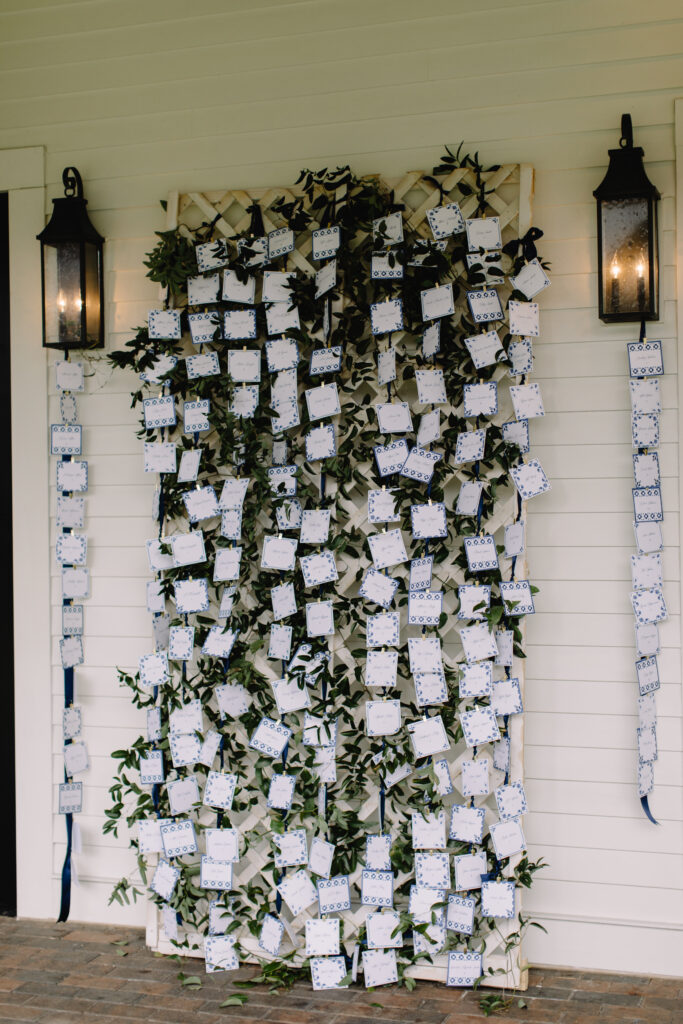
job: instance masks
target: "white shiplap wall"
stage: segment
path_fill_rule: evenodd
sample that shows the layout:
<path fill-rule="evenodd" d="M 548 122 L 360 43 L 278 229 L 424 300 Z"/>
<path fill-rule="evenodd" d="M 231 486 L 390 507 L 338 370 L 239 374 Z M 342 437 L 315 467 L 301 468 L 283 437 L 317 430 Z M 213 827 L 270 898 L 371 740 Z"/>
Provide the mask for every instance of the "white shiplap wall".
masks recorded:
<path fill-rule="evenodd" d="M 532 962 L 667 973 L 681 972 L 681 803 L 681 688 L 675 224 L 674 99 L 683 93 L 683 20 L 678 0 L 480 0 L 475 9 L 459 0 L 197 0 L 190 6 L 183 0 L 0 0 L 0 148 L 45 146 L 48 198 L 59 193 L 62 167 L 74 163 L 83 175 L 93 221 L 106 237 L 108 346 L 120 347 L 157 299 L 140 263 L 164 222 L 158 201 L 167 191 L 289 183 L 302 167 L 350 163 L 359 172 L 394 173 L 436 162 L 443 143 L 464 142 L 488 161 L 530 162 L 537 168 L 534 222 L 543 228 L 542 251 L 553 263 L 553 287 L 542 296 L 542 337 L 536 347 L 536 379 L 541 380 L 548 415 L 533 425 L 533 442 L 554 487 L 529 507 L 529 569 L 542 590 L 529 631 L 526 770 L 532 810 L 525 825 L 533 854 L 551 862 L 525 903 L 551 934 L 532 933 L 526 948 Z M 661 190 L 662 321 L 651 333 L 665 344 L 663 439 L 666 592 L 671 618 L 661 630 L 660 750 L 653 807 L 662 824 L 657 829 L 644 819 L 635 792 L 633 628 L 628 596 L 632 552 L 630 430 L 624 342 L 635 335 L 629 327 L 603 325 L 597 320 L 593 189 L 600 180 L 624 110 L 633 114 L 637 144 L 644 146 L 651 178 Z M 93 767 L 87 779 L 73 919 L 112 920 L 105 901 L 111 883 L 131 866 L 123 843 L 104 839 L 100 833 L 112 765 L 108 752 L 139 734 L 141 721 L 117 687 L 114 664 L 132 668 L 149 644 L 149 620 L 144 608 L 144 540 L 151 532 L 149 491 L 128 399 L 130 381 L 98 364 L 80 406 L 92 476 L 87 506 L 93 590 L 86 609 L 86 664 L 76 675 Z M 54 876 L 41 906 L 47 916 L 57 909 L 57 874 L 63 854 L 63 822 L 56 816 L 52 824 L 36 822 L 35 843 L 52 842 Z M 59 717 L 61 682 L 55 639 L 52 677 L 54 782 L 61 772 Z M 33 571 L 52 574 L 53 630 L 58 633 L 58 582 L 43 550 Z M 142 910 L 115 911 L 116 920 L 142 921 Z M 30 757 L 20 751 L 19 770 L 30 774 Z M 19 905 L 38 913 L 26 890 Z M 32 453 L 27 451 L 21 472 L 30 473 Z"/>

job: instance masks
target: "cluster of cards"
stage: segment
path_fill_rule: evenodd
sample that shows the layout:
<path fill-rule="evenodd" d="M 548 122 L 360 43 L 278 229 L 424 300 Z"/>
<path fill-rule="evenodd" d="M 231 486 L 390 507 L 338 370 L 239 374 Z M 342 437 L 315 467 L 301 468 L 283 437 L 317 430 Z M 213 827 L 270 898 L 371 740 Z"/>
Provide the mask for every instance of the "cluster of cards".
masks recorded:
<path fill-rule="evenodd" d="M 90 579 L 87 565 L 88 537 L 82 530 L 85 525 L 85 493 L 88 487 L 88 463 L 81 458 L 83 429 L 79 423 L 76 395 L 85 391 L 84 363 L 65 359 L 54 363 L 56 390 L 59 398 L 60 422 L 50 427 L 50 452 L 60 458 L 56 465 L 57 507 L 57 534 L 55 553 L 61 576 L 62 613 L 59 646 L 61 662 L 65 675 L 65 705 L 62 717 L 63 752 L 66 782 L 59 785 L 58 801 L 59 813 L 70 814 L 81 812 L 83 804 L 83 783 L 74 779 L 89 768 L 88 749 L 82 738 L 82 709 L 73 703 L 73 679 L 75 667 L 83 663 L 83 600 L 90 595 Z"/>
<path fill-rule="evenodd" d="M 667 617 L 663 588 L 662 554 L 663 548 L 663 511 L 659 455 L 659 426 L 662 407 L 660 380 L 664 371 L 661 341 L 643 340 L 626 344 L 629 363 L 634 484 L 632 492 L 635 536 L 637 553 L 631 557 L 632 581 L 631 602 L 634 614 L 637 658 L 635 666 L 639 690 L 637 738 L 638 760 L 638 791 L 641 798 L 652 792 L 654 785 L 654 762 L 657 758 L 657 732 L 655 694 L 660 685 L 657 657 L 660 649 L 658 624 Z"/>

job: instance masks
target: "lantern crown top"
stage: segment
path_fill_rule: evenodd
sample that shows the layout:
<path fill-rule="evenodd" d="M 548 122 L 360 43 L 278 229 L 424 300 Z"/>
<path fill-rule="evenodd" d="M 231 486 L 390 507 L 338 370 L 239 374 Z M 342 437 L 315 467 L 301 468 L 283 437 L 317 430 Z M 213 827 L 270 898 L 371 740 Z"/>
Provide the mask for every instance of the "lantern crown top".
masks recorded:
<path fill-rule="evenodd" d="M 644 152 L 642 148 L 633 146 L 633 134 L 631 114 L 623 114 L 621 121 L 621 136 L 618 149 L 608 150 L 610 160 L 608 169 L 603 180 L 593 193 L 596 199 L 603 200 L 638 197 L 660 199 L 660 194 L 647 176 L 643 162 Z"/>
<path fill-rule="evenodd" d="M 90 243 L 99 247 L 103 245 L 104 239 L 91 223 L 86 210 L 87 201 L 83 196 L 83 185 L 81 175 L 75 167 L 68 167 L 63 170 L 62 179 L 65 196 L 52 199 L 53 209 L 51 219 L 43 230 L 37 237 L 44 244 L 53 244 L 65 242 L 79 242 Z"/>

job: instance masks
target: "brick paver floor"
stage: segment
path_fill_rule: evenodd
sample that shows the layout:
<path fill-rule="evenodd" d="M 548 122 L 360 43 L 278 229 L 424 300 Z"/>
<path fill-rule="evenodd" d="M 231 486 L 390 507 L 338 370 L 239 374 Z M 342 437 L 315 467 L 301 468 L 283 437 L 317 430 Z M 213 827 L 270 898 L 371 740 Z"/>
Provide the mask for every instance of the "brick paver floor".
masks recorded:
<path fill-rule="evenodd" d="M 464 1024 L 485 1019 L 478 1006 L 479 994 L 421 981 L 413 992 L 393 987 L 366 992 L 360 985 L 340 992 L 313 992 L 308 984 L 297 984 L 292 990 L 271 993 L 261 987 L 248 990 L 248 1003 L 220 1009 L 220 1003 L 237 991 L 231 982 L 253 973 L 248 967 L 231 974 L 204 975 L 202 961 L 176 961 L 154 955 L 145 948 L 142 930 L 0 918 L 0 1021 L 51 1024 L 157 1024 L 231 1024 L 253 1020 L 279 1024 Z M 527 1008 L 514 1007 L 496 1019 L 553 1024 L 680 1024 L 683 1020 L 683 981 L 623 975 L 532 969 L 529 989 L 523 996 Z M 182 987 L 178 971 L 201 976 L 201 988 Z"/>

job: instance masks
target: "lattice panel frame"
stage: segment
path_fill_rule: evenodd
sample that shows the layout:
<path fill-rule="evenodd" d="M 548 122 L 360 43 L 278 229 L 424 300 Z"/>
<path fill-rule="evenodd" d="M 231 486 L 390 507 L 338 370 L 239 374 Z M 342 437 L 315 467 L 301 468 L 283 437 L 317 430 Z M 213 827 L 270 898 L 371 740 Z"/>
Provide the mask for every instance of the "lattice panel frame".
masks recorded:
<path fill-rule="evenodd" d="M 167 229 L 179 228 L 189 239 L 200 224 L 215 221 L 216 233 L 229 239 L 249 228 L 251 216 L 248 210 L 255 201 L 259 204 L 266 233 L 285 225 L 282 217 L 271 208 L 276 200 L 292 201 L 304 194 L 299 186 L 283 188 L 235 189 L 169 194 L 167 204 Z M 425 181 L 425 171 L 412 171 L 400 177 L 378 179 L 397 201 L 404 204 L 404 223 L 425 238 L 432 238 L 426 211 L 443 202 L 458 201 L 464 217 L 475 215 L 477 205 L 475 176 L 471 169 L 460 167 L 444 178 L 441 191 Z M 530 165 L 503 165 L 495 171 L 484 174 L 488 203 L 500 218 L 504 239 L 523 236 L 530 227 L 533 171 Z M 510 956 L 503 952 L 506 938 L 520 926 L 521 894 L 517 888 L 516 918 L 502 922 L 486 939 L 485 966 L 502 972 L 486 979 L 486 985 L 527 988 L 526 965 L 519 945 Z M 453 667 L 462 657 L 454 609 L 454 591 L 444 594 L 444 608 L 450 619 L 441 633 L 446 665 Z M 356 484 L 350 488 L 350 499 L 342 502 L 349 517 L 348 528 L 356 527 L 366 534 L 372 530 L 367 521 L 367 490 Z M 511 744 L 510 781 L 523 780 L 523 715 L 513 715 L 508 723 Z M 257 876 L 266 864 L 268 846 L 266 841 L 252 846 L 235 871 L 236 884 L 243 884 Z M 502 528 L 516 517 L 516 493 L 512 488 L 498 500 L 494 520 L 488 520 L 485 527 L 500 541 Z M 147 919 L 147 945 L 164 953 L 179 952 L 162 933 L 160 913 L 150 900 Z M 311 260 L 311 231 L 296 233 L 296 248 L 290 255 L 291 265 L 312 276 L 318 268 Z M 305 921 L 314 915 L 307 910 L 292 920 L 284 903 L 280 915 L 288 922 L 282 953 L 295 948 L 295 940 L 303 941 Z M 355 586 L 359 563 L 364 569 L 371 564 L 365 553 L 359 562 L 339 560 L 337 591 L 346 594 Z M 447 955 L 435 956 L 433 966 L 422 961 L 405 972 L 415 977 L 445 982 Z M 369 908 L 354 902 L 351 910 L 340 915 L 345 921 L 344 945 L 354 938 Z M 267 817 L 265 796 L 241 819 L 233 814 L 232 823 L 242 831 L 251 830 Z M 331 645 L 333 656 L 351 668 L 357 665 L 349 649 L 350 635 L 347 631 L 336 634 Z M 455 788 L 453 800 L 458 801 L 459 766 L 469 749 L 461 742 L 448 756 Z M 448 559 L 438 565 L 440 579 L 447 578 L 450 584 L 462 582 L 463 576 L 453 562 L 459 549 L 455 548 Z M 493 789 L 502 782 L 503 774 L 493 769 L 491 794 L 475 801 L 486 809 L 486 825 L 495 819 Z M 369 825 L 377 815 L 377 790 L 362 803 L 358 816 Z M 245 928 L 239 935 L 241 944 L 257 959 L 270 959 Z M 391 344 L 409 357 L 416 345 L 410 334 L 394 333 Z M 269 680 L 279 677 L 272 662 L 258 653 L 254 658 L 257 669 Z M 524 690 L 524 662 L 515 658 L 513 672 Z M 510 418 L 511 406 L 508 399 L 493 422 L 501 423 Z M 249 738 L 237 719 L 232 726 L 245 745 Z M 189 956 L 202 956 L 201 938 L 197 932 L 197 949 L 180 951 Z M 464 200 L 457 188 L 461 181 L 469 185 L 473 193 Z M 316 483 L 319 475 L 304 462 L 304 476 Z M 519 558 L 517 576 L 527 577 L 526 560 Z M 457 472 L 445 497 L 447 503 L 460 476 Z M 213 814 L 206 809 L 198 817 L 210 825 Z M 344 407 L 342 402 L 339 442 L 344 438 Z M 373 392 L 373 398 L 383 398 L 383 389 L 366 385 Z M 349 877 L 352 884 L 359 881 L 361 866 Z M 504 379 L 507 370 L 500 366 L 494 379 Z M 405 566 L 391 572 L 395 577 L 406 576 Z M 370 468 L 367 462 L 358 467 L 362 476 Z M 305 960 L 300 946 L 294 963 Z M 398 876 L 396 880 L 399 885 L 409 876 Z M 255 757 L 250 753 L 247 757 L 253 765 Z"/>

